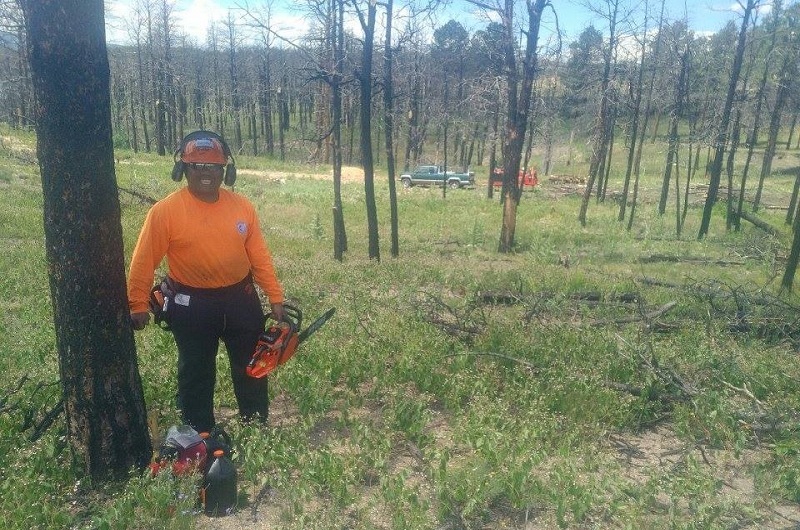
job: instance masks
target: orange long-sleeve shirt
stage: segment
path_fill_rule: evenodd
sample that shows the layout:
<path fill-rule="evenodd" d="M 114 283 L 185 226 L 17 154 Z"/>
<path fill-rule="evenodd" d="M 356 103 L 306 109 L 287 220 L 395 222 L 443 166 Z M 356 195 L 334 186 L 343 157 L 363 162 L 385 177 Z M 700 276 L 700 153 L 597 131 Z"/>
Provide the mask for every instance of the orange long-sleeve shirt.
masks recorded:
<path fill-rule="evenodd" d="M 255 283 L 265 292 L 271 303 L 283 303 L 283 291 L 275 272 L 270 251 L 263 237 L 255 209 L 248 199 L 224 189 L 219 189 L 219 199 L 213 203 L 207 203 L 195 198 L 185 186 L 156 203 L 148 212 L 132 256 L 128 284 L 129 307 L 132 313 L 148 311 L 149 294 L 153 284 L 155 270 L 166 255 L 169 276 L 181 284 L 198 288 L 217 288 L 235 284 L 252 272 Z"/>

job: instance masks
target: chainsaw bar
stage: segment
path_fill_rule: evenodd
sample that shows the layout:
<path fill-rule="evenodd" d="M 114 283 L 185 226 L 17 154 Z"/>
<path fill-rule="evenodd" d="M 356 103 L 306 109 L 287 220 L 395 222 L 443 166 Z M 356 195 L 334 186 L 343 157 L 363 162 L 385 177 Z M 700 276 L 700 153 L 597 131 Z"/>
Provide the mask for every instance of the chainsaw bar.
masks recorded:
<path fill-rule="evenodd" d="M 314 333 L 319 329 L 331 318 L 335 312 L 335 308 L 332 308 L 327 311 L 321 316 L 317 319 L 298 335 L 298 344 L 303 342 Z"/>

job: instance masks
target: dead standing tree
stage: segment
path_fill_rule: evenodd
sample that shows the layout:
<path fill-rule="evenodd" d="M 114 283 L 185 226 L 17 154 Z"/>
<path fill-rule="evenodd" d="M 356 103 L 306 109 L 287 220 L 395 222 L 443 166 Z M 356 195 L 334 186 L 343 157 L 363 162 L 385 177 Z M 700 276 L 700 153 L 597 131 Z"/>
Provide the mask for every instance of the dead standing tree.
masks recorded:
<path fill-rule="evenodd" d="M 527 24 L 523 32 L 526 38 L 521 73 L 518 64 L 514 20 L 515 0 L 504 0 L 493 5 L 472 0 L 467 0 L 470 3 L 500 16 L 502 28 L 502 41 L 507 94 L 507 109 L 505 129 L 502 147 L 504 174 L 502 192 L 503 214 L 501 232 L 498 251 L 505 254 L 513 251 L 517 209 L 522 193 L 517 177 L 520 169 L 525 137 L 529 120 L 533 85 L 538 69 L 538 56 L 537 52 L 540 24 L 545 7 L 552 7 L 549 0 L 525 0 Z"/>
<path fill-rule="evenodd" d="M 152 453 L 146 418 L 146 412 L 126 297 L 121 214 L 114 170 L 111 118 L 108 57 L 105 42 L 103 0 L 27 0 L 22 3 L 26 21 L 29 58 L 36 99 L 37 145 L 44 198 L 44 229 L 61 380 L 70 443 L 77 458 L 83 462 L 86 472 L 96 480 L 127 477 L 131 466 L 145 467 Z"/>
<path fill-rule="evenodd" d="M 698 236 L 700 240 L 708 233 L 712 211 L 717 199 L 722 171 L 722 164 L 728 140 L 728 131 L 736 89 L 743 62 L 748 25 L 752 13 L 761 0 L 747 0 L 741 25 L 725 103 L 715 143 L 715 155 L 710 168 L 710 181 Z"/>
<path fill-rule="evenodd" d="M 582 226 L 586 226 L 586 215 L 589 201 L 595 181 L 601 174 L 604 167 L 609 145 L 612 135 L 611 127 L 612 101 L 613 94 L 610 88 L 611 84 L 612 66 L 615 61 L 618 35 L 617 30 L 619 11 L 621 0 L 608 0 L 606 6 L 608 10 L 607 17 L 609 24 L 609 45 L 604 51 L 604 69 L 602 77 L 599 112 L 592 140 L 592 153 L 587 181 L 582 200 L 578 218 Z"/>
<path fill-rule="evenodd" d="M 393 9 L 393 0 L 388 0 L 385 4 L 386 14 L 385 30 L 384 77 L 383 87 L 384 91 L 384 106 L 385 140 L 390 206 L 391 236 L 391 255 L 396 258 L 399 254 L 399 243 L 397 198 L 395 178 L 394 116 L 393 47 L 392 41 Z"/>
<path fill-rule="evenodd" d="M 333 207 L 334 259 L 341 262 L 348 247 L 341 192 L 341 183 L 343 158 L 342 153 L 342 86 L 348 82 L 344 74 L 345 55 L 344 0 L 329 0 L 324 3 L 317 5 L 314 14 L 321 22 L 325 30 L 325 40 L 323 48 L 323 57 L 308 56 L 309 62 L 314 65 L 316 72 L 315 77 L 330 87 L 330 102 L 331 116 L 330 134 L 333 165 L 332 169 L 334 194 Z M 261 31 L 265 42 L 265 53 L 269 53 L 269 43 L 271 38 L 277 39 L 306 55 L 304 48 L 274 31 L 270 22 L 271 6 L 267 5 L 261 14 L 245 4 L 242 9 L 250 25 Z M 280 118 L 284 115 L 282 99 L 284 90 L 278 88 L 279 99 L 278 112 Z M 282 139 L 283 129 L 281 124 L 278 131 Z M 283 139 L 279 142 L 283 153 Z"/>
<path fill-rule="evenodd" d="M 361 130 L 360 141 L 362 166 L 364 171 L 364 181 L 368 231 L 368 255 L 370 259 L 380 260 L 377 208 L 375 199 L 371 117 L 372 99 L 374 40 L 377 6 L 376 0 L 368 0 L 366 7 L 359 4 L 358 0 L 354 0 L 352 4 L 355 9 L 364 34 L 362 54 L 362 62 L 356 74 L 360 87 L 360 120 Z"/>

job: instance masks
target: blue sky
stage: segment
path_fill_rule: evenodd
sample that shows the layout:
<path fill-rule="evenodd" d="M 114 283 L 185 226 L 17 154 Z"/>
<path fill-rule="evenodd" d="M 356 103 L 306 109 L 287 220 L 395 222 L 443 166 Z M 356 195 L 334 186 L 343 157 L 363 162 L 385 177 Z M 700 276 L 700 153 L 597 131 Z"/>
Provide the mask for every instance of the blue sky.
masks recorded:
<path fill-rule="evenodd" d="M 690 27 L 697 33 L 712 33 L 718 31 L 730 20 L 740 21 L 737 0 L 666 0 L 665 8 L 667 17 L 673 20 L 683 18 L 684 14 L 688 15 Z M 245 4 L 245 0 L 173 0 L 177 21 L 182 30 L 200 43 L 204 42 L 208 27 L 212 20 L 222 20 L 227 17 L 228 9 Z M 585 7 L 586 4 L 602 5 L 604 0 L 552 0 L 562 32 L 568 43 L 590 24 L 603 31 L 608 23 Z M 302 2 L 275 0 L 274 6 L 291 5 L 288 9 L 273 8 L 273 21 L 276 26 L 284 28 L 286 35 L 293 38 L 302 33 L 307 25 L 302 17 Z M 434 24 L 442 25 L 452 18 L 458 20 L 471 32 L 486 25 L 486 16 L 464 0 L 453 0 L 447 12 L 440 15 Z M 135 0 L 110 0 L 106 2 L 107 35 L 110 42 L 120 42 L 125 40 L 124 20 L 131 20 L 129 6 Z M 639 8 L 633 19 L 639 21 L 643 18 L 642 11 L 643 0 L 622 0 L 627 9 Z M 555 28 L 552 15 L 548 11 L 543 22 L 542 39 Z M 660 0 L 649 0 L 651 13 L 654 17 L 660 7 Z M 264 6 L 264 0 L 249 0 L 250 6 Z M 395 0 L 395 9 L 402 5 L 402 0 Z"/>

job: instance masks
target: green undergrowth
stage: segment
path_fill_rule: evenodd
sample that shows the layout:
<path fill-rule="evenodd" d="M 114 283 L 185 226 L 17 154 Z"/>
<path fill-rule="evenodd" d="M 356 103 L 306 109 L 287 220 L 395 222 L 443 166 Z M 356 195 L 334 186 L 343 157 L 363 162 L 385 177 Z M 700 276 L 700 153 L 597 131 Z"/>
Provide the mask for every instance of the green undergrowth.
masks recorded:
<path fill-rule="evenodd" d="M 761 213 L 782 235 L 768 236 L 747 225 L 741 232 L 726 232 L 723 204 L 716 209 L 708 238 L 696 240 L 700 210 L 691 208 L 682 236 L 675 236 L 674 219 L 658 216 L 652 203 L 643 199 L 631 232 L 619 221 L 615 202 L 591 203 L 585 228 L 578 223 L 579 193 L 559 191 L 543 177 L 541 188 L 525 193 L 518 209 L 515 253 L 497 254 L 502 209 L 496 198 L 488 201 L 483 184 L 472 190 L 409 189 L 398 189 L 400 256 L 389 255 L 387 183 L 377 180 L 381 260 L 368 260 L 363 185 L 344 183 L 343 200 L 349 247 L 342 264 L 333 260 L 331 181 L 295 177 L 296 169 L 243 160 L 239 165 L 265 174 L 241 174 L 237 190 L 253 199 L 289 299 L 303 309 L 308 322 L 332 306 L 337 315 L 270 379 L 271 412 L 268 426 L 242 424 L 231 412 L 236 406 L 222 350 L 216 399 L 221 422 L 233 437 L 240 482 L 239 514 L 243 527 L 318 528 L 624 528 L 765 528 L 774 523 L 774 506 L 796 514 L 800 490 L 798 426 L 797 296 L 776 291 L 790 236 L 778 213 Z M 34 166 L 6 156 L 0 176 L 4 205 L 0 210 L 0 308 L 0 504 L 6 528 L 210 528 L 208 519 L 196 513 L 195 483 L 133 473 L 128 482 L 91 486 L 70 456 L 62 415 L 30 441 L 41 421 L 59 400 L 57 357 L 51 313 L 41 213 L 42 198 Z M 116 172 L 121 191 L 123 233 L 128 258 L 149 204 L 141 195 L 157 199 L 178 187 L 168 179 L 171 159 L 122 152 Z M 179 420 L 175 408 L 175 351 L 170 335 L 153 326 L 135 335 L 147 408 L 157 414 L 162 431 Z"/>

